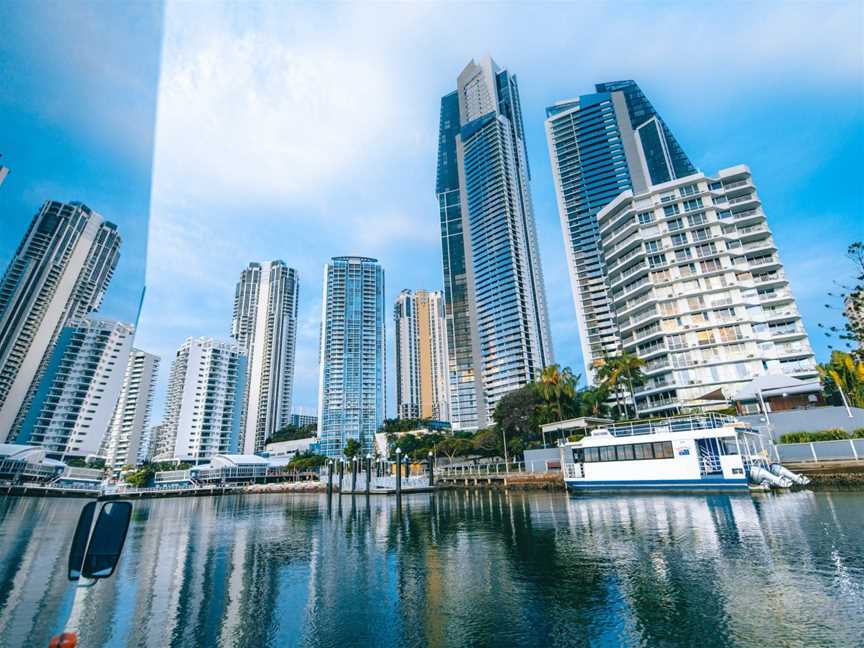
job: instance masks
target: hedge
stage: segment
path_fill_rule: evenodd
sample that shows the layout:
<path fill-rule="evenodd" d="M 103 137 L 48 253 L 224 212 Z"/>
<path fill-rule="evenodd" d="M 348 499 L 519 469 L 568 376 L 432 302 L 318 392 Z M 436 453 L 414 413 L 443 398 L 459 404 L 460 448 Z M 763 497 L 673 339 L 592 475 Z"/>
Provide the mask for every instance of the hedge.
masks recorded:
<path fill-rule="evenodd" d="M 788 433 L 781 436 L 779 440 L 780 444 L 799 443 L 806 443 L 824 441 L 856 439 L 864 438 L 864 428 L 857 429 L 850 433 L 844 430 L 835 428 L 821 431 Z"/>

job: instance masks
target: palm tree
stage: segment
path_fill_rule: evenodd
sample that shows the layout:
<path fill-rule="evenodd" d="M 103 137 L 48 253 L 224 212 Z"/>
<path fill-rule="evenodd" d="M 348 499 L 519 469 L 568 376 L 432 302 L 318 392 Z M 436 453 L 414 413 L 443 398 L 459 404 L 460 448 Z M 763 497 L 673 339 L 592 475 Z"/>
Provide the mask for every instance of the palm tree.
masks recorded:
<path fill-rule="evenodd" d="M 626 417 L 626 393 L 634 401 L 634 415 L 638 414 L 635 405 L 634 387 L 646 382 L 641 368 L 646 362 L 634 354 L 622 352 L 619 356 L 604 356 L 603 363 L 597 373 L 597 377 L 605 388 L 615 396 L 617 414 L 620 419 L 623 410 Z"/>
<path fill-rule="evenodd" d="M 851 354 L 835 350 L 832 354 L 829 362 L 818 366 L 819 373 L 823 380 L 830 381 L 849 401 L 853 407 L 864 407 L 864 362 L 856 362 Z"/>
<path fill-rule="evenodd" d="M 551 364 L 544 369 L 537 383 L 539 392 L 545 403 L 544 417 L 554 413 L 558 420 L 565 419 L 563 402 L 568 401 L 572 403 L 576 393 L 576 387 L 579 377 L 574 375 L 569 367 L 562 368 L 557 364 Z"/>

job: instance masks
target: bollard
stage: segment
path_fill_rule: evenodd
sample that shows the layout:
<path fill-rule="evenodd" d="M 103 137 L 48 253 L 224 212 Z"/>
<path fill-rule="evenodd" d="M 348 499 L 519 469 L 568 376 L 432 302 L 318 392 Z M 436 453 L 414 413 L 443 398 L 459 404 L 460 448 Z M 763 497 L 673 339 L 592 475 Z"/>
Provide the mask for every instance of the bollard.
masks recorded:
<path fill-rule="evenodd" d="M 338 475 L 339 483 L 339 491 L 341 495 L 343 489 L 344 467 L 344 459 L 340 458 L 339 463 Z"/>
<path fill-rule="evenodd" d="M 351 489 L 352 495 L 356 491 L 357 471 L 358 467 L 357 460 L 356 456 L 352 458 L 352 480 Z"/>
<path fill-rule="evenodd" d="M 400 500 L 401 496 L 402 463 L 402 453 L 400 448 L 397 448 L 396 453 L 396 488 L 397 502 Z"/>
<path fill-rule="evenodd" d="M 428 484 L 430 488 L 434 486 L 434 456 L 431 450 L 428 454 Z"/>
<path fill-rule="evenodd" d="M 372 469 L 372 459 L 371 454 L 367 454 L 366 459 L 366 496 L 370 496 L 370 492 L 372 477 L 371 473 Z"/>

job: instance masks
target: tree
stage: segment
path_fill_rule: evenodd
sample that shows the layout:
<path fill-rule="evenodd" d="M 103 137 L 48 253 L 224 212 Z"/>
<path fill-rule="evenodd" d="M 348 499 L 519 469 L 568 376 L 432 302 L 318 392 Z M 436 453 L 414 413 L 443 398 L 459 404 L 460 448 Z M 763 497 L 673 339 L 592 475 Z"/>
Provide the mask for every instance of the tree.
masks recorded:
<path fill-rule="evenodd" d="M 315 437 L 317 433 L 317 425 L 313 424 L 302 426 L 297 426 L 292 424 L 288 424 L 276 432 L 266 440 L 265 444 L 304 439 Z"/>
<path fill-rule="evenodd" d="M 817 366 L 828 394 L 841 390 L 852 407 L 864 407 L 864 361 L 858 361 L 850 354 L 835 350 L 832 354 L 829 362 Z"/>
<path fill-rule="evenodd" d="M 296 454 L 287 465 L 288 470 L 295 470 L 300 472 L 307 471 L 313 471 L 323 465 L 328 461 L 326 456 L 310 453 L 303 453 L 301 454 Z"/>
<path fill-rule="evenodd" d="M 575 375 L 569 367 L 563 369 L 557 364 L 546 366 L 537 382 L 537 386 L 539 393 L 545 402 L 541 406 L 541 417 L 544 423 L 563 420 L 573 414 L 575 404 L 576 386 L 580 377 Z"/>
<path fill-rule="evenodd" d="M 609 395 L 608 391 L 605 387 L 586 388 L 578 393 L 579 407 L 579 416 L 604 417 L 608 414 L 608 408 L 606 401 Z"/>
<path fill-rule="evenodd" d="M 347 459 L 351 459 L 355 456 L 360 456 L 362 453 L 362 447 L 359 441 L 354 438 L 350 438 L 343 449 L 343 453 Z"/>
<path fill-rule="evenodd" d="M 846 322 L 841 326 L 818 323 L 819 328 L 823 329 L 825 337 L 838 339 L 858 361 L 864 360 L 864 242 L 857 241 L 849 245 L 846 252 L 846 257 L 853 263 L 855 275 L 852 286 L 834 281 L 839 288 L 841 292 L 828 292 L 828 296 L 841 302 L 839 306 L 826 303 L 825 308 L 829 310 L 841 310 Z M 830 344 L 828 348 L 835 349 Z"/>
<path fill-rule="evenodd" d="M 641 369 L 645 362 L 640 357 L 624 352 L 617 356 L 606 356 L 597 374 L 603 388 L 614 395 L 616 403 L 616 419 L 627 415 L 626 398 L 628 394 L 633 401 L 635 409 L 635 400 L 634 387 L 645 383 L 645 377 Z"/>
<path fill-rule="evenodd" d="M 474 448 L 474 446 L 471 439 L 452 436 L 443 438 L 440 443 L 437 444 L 436 449 L 438 456 L 446 456 L 452 462 L 456 456 L 469 456 Z"/>
<path fill-rule="evenodd" d="M 501 434 L 493 427 L 489 427 L 477 431 L 472 441 L 473 450 L 478 454 L 485 457 L 499 456 L 503 454 L 501 440 Z"/>
<path fill-rule="evenodd" d="M 543 401 L 535 384 L 529 384 L 504 395 L 498 402 L 493 413 L 493 419 L 497 427 L 507 435 L 508 443 L 513 439 L 520 438 L 527 442 L 540 439 L 540 422 L 538 410 Z"/>

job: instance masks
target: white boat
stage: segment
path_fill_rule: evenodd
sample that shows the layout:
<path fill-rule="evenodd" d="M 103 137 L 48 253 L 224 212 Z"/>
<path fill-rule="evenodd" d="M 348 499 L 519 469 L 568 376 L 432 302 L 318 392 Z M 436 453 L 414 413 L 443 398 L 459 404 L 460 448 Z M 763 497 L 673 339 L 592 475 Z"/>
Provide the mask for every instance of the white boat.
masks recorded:
<path fill-rule="evenodd" d="M 730 416 L 709 413 L 649 420 L 637 420 L 593 428 L 581 440 L 561 442 L 560 447 L 565 484 L 569 490 L 577 492 L 612 490 L 698 490 L 747 491 L 751 483 L 780 487 L 791 487 L 791 480 L 773 474 L 761 438 L 748 425 Z"/>

